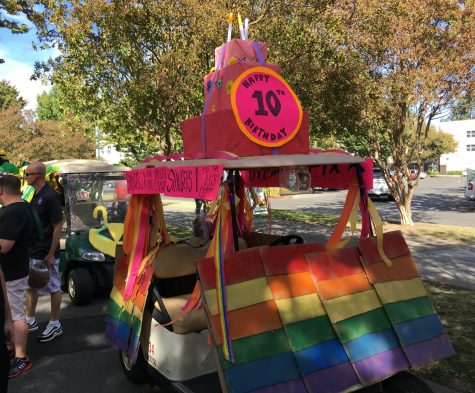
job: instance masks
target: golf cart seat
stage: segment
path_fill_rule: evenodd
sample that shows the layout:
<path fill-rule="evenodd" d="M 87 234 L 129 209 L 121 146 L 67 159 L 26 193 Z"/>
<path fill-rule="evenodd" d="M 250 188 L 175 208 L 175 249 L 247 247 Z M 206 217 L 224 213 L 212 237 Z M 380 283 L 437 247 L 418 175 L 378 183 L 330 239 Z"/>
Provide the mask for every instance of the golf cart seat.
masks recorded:
<path fill-rule="evenodd" d="M 184 241 L 171 245 L 162 246 L 159 250 L 154 265 L 154 278 L 167 279 L 192 275 L 196 274 L 196 261 L 204 258 L 209 246 L 210 242 L 201 243 L 196 241 L 195 238 L 190 238 L 189 241 Z M 245 240 L 241 238 L 239 240 L 239 249 L 244 249 L 248 248 Z M 202 246 L 195 246 L 198 244 L 203 244 Z"/>
<path fill-rule="evenodd" d="M 152 315 L 156 320 L 157 311 L 164 314 L 164 310 L 169 315 L 169 321 L 175 320 L 170 329 L 168 329 L 177 334 L 184 334 L 201 331 L 208 328 L 205 313 L 203 308 L 193 310 L 180 318 L 182 313 L 182 309 L 192 294 L 190 294 L 167 298 L 162 298 L 164 308 L 163 310 L 158 301 L 154 302 L 155 309 Z"/>
<path fill-rule="evenodd" d="M 167 328 L 177 334 L 184 334 L 201 331 L 207 329 L 207 323 L 205 313 L 202 308 L 193 310 L 181 318 L 182 309 L 187 302 L 196 283 L 196 261 L 204 258 L 210 243 L 209 241 L 204 244 L 195 238 L 191 238 L 185 241 L 171 245 L 161 247 L 154 263 L 154 285 L 156 285 L 156 292 L 152 291 L 152 296 L 154 299 L 154 309 L 152 313 L 153 318 L 161 324 L 165 324 L 171 321 L 176 320 L 173 325 Z M 246 240 L 239 238 L 239 248 L 243 249 L 247 248 Z"/>

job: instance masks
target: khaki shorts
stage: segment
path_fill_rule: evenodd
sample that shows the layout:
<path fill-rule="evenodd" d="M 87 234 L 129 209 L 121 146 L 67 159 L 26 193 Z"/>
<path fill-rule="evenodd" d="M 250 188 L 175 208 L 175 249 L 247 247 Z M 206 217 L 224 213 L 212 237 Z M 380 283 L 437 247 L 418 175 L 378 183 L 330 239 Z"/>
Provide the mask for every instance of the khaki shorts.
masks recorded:
<path fill-rule="evenodd" d="M 40 289 L 41 292 L 54 293 L 61 291 L 61 280 L 59 274 L 59 270 L 60 258 L 55 259 L 55 263 L 51 266 L 49 270 L 50 274 L 50 279 L 48 283 L 44 287 Z M 39 262 L 43 262 L 43 260 L 30 258 L 30 268 L 35 264 Z"/>
<path fill-rule="evenodd" d="M 28 287 L 28 276 L 27 276 L 20 279 L 6 282 L 7 294 L 12 316 L 12 320 L 16 321 L 25 319 L 25 292 Z"/>

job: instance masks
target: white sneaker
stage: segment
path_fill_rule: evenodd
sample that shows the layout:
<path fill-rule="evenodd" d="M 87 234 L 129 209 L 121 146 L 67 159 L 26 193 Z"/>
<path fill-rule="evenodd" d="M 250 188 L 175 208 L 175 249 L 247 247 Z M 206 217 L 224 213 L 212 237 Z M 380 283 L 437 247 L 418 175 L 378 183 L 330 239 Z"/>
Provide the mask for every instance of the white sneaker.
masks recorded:
<path fill-rule="evenodd" d="M 63 333 L 61 324 L 55 325 L 54 325 L 49 322 L 45 330 L 38 336 L 38 340 L 41 342 L 47 342 L 52 340 Z"/>

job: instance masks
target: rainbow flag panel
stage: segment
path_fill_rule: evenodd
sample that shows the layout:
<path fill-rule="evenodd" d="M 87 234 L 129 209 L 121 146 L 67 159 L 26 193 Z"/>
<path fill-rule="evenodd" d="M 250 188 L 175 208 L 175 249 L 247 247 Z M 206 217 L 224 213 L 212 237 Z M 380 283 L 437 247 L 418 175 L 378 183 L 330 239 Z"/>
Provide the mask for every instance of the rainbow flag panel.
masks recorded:
<path fill-rule="evenodd" d="M 113 285 L 106 311 L 106 337 L 117 347 L 124 352 L 128 353 L 129 357 L 134 361 L 136 360 L 139 348 L 139 341 L 142 324 L 143 312 L 145 305 L 148 290 L 153 273 L 152 265 L 145 267 L 136 281 L 133 289 L 132 296 L 129 300 L 125 301 L 123 297 L 128 268 L 128 261 L 126 255 L 117 259 L 115 268 Z"/>
<path fill-rule="evenodd" d="M 386 255 L 391 259 L 393 266 L 389 267 L 381 260 L 374 239 L 360 239 L 358 245 L 364 268 L 369 279 L 380 299 L 398 337 L 400 345 L 412 367 L 419 367 L 453 355 L 454 351 L 432 305 L 419 273 L 400 230 L 385 234 L 383 245 Z"/>
<path fill-rule="evenodd" d="M 225 257 L 224 272 L 229 329 L 234 357 L 234 363 L 225 360 L 221 347 L 220 320 L 216 291 L 214 258 L 202 259 L 197 264 L 205 309 L 210 321 L 212 339 L 220 358 L 227 391 L 234 393 L 269 393 L 290 392 L 335 393 L 354 390 L 377 382 L 399 371 L 451 355 L 453 350 L 426 295 L 402 299 L 400 295 L 399 281 L 404 280 L 419 295 L 420 287 L 410 281 L 416 278 L 422 283 L 406 246 L 402 235 L 390 233 L 384 236 L 384 245 L 394 238 L 399 244 L 387 246 L 387 254 L 394 262 L 392 267 L 380 266 L 379 261 L 368 265 L 364 255 L 375 251 L 360 241 L 358 247 L 326 252 L 323 244 L 312 244 L 251 248 Z M 401 256 L 403 273 L 399 272 L 399 260 Z"/>

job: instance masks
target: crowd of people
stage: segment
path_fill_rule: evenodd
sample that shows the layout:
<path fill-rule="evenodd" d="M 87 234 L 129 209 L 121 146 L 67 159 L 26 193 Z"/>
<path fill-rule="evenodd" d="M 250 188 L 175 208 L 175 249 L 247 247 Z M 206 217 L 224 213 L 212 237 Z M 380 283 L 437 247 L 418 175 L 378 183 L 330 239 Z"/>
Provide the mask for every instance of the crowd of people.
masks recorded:
<path fill-rule="evenodd" d="M 62 205 L 60 197 L 56 192 L 45 180 L 46 168 L 42 162 L 33 162 L 25 169 L 24 176 L 27 183 L 34 188 L 34 196 L 29 203 L 22 199 L 20 178 L 10 174 L 0 174 L 0 279 L 1 283 L 0 298 L 0 326 L 5 326 L 0 331 L 0 393 L 7 392 L 8 379 L 18 377 L 32 368 L 32 363 L 27 353 L 27 344 L 29 333 L 39 329 L 35 314 L 39 291 L 49 292 L 51 299 L 51 310 L 50 319 L 44 330 L 36 337 L 40 343 L 50 342 L 63 333 L 59 317 L 62 297 L 60 285 L 59 266 L 59 244 L 63 222 Z M 39 262 L 44 263 L 49 269 L 49 280 L 45 287 L 39 289 L 28 286 L 30 269 Z M 42 236 L 37 236 L 40 231 Z"/>

